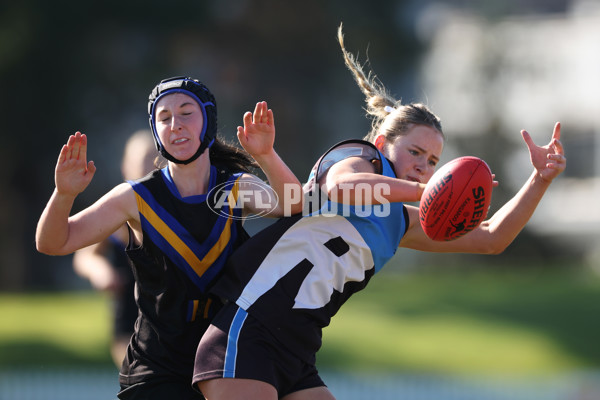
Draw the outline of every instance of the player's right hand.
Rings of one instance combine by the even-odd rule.
[[[84,190],[90,183],[96,170],[96,168],[93,161],[87,162],[87,136],[76,131],[76,134],[70,136],[67,143],[62,148],[55,169],[55,181],[56,189],[60,194],[67,195],[76,196]]]

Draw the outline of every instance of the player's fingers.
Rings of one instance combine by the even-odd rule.
[[[260,102],[259,102],[257,103],[256,103],[254,112],[253,117],[254,123],[259,123],[261,118],[261,111]]]
[[[564,149],[561,141],[557,139],[553,139],[551,143],[555,150],[555,153],[560,155],[564,155]]]
[[[96,168],[94,163],[93,161],[89,161],[87,165],[87,173],[91,173],[92,175],[96,172]]]
[[[274,125],[274,115],[272,110],[270,109],[268,109],[267,113],[268,117],[268,121],[269,125]],[[266,107],[266,102],[265,105]]]
[[[496,175],[492,173],[491,178],[492,176],[492,187],[495,187],[499,186],[499,182],[495,179],[496,177]]]
[[[70,150],[67,144],[64,144],[60,151],[58,159],[58,163],[61,164],[65,162],[68,154]]]
[[[79,160],[80,156],[81,141],[81,137],[82,137],[80,132],[76,132],[75,137],[73,141],[73,144],[71,154],[72,159]]]
[[[87,136],[83,133],[81,136],[79,152],[79,156],[78,159],[83,161],[83,162],[87,164]]]
[[[244,126],[248,126],[248,125],[252,124],[253,118],[253,114],[249,111],[244,114],[243,119]]]
[[[547,159],[553,161],[557,164],[565,164],[566,162],[566,157],[562,154],[548,154]]]
[[[531,149],[535,147],[536,146],[532,139],[530,134],[527,131],[523,130],[522,129],[521,134],[525,142],[529,149]]]
[[[263,123],[267,123],[267,119],[265,102],[260,102],[256,104],[259,111],[259,116],[257,120],[254,122]]]
[[[557,122],[554,127],[552,138],[554,140],[560,140],[561,132],[561,126],[560,122]]]
[[[66,145],[67,148],[65,154],[65,160],[69,160],[73,158],[73,150],[75,146],[77,139],[75,135],[70,135]]]
[[[237,137],[239,142],[241,143],[246,141],[246,138],[244,128],[240,126],[238,126],[237,129]]]

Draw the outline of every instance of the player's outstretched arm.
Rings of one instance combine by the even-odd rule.
[[[120,184],[91,206],[73,216],[69,216],[71,212],[76,196],[88,186],[96,170],[93,162],[87,162],[87,138],[79,132],[70,137],[67,143],[61,150],[55,172],[55,179],[56,187],[38,222],[36,233],[36,249],[43,253],[53,255],[62,255],[69,254],[79,249],[105,239],[127,221],[139,219],[135,197],[130,185],[126,183]]]
[[[566,169],[566,160],[563,147],[560,141],[561,131],[560,123],[556,123],[550,142],[544,146],[537,146],[530,137],[529,133],[523,130],[521,133],[529,150],[531,162],[534,169],[530,177],[515,196],[502,207],[487,221],[482,229],[487,230],[491,247],[491,252],[496,254],[502,252],[515,238],[532,216],[539,203],[553,180]]]
[[[59,244],[65,243],[68,236],[68,225],[67,221],[75,199],[90,183],[96,170],[93,161],[87,162],[87,136],[76,131],[76,134],[70,136],[67,142],[61,149],[55,169],[55,189],[40,218],[36,232],[36,245],[39,252],[50,252]]]
[[[370,161],[357,157],[349,157],[333,165],[328,171],[325,179],[319,184],[324,184],[329,198],[339,203],[357,205],[383,204],[390,202],[410,202],[419,201],[426,185],[422,183],[389,177],[376,173],[373,165]]]
[[[552,181],[563,172],[566,166],[566,160],[563,147],[560,141],[561,131],[560,123],[556,123],[550,142],[544,146],[537,146],[526,131],[521,132],[530,154],[531,161],[534,171],[516,195],[503,206],[490,218],[466,235],[450,242],[436,242],[426,237],[418,221],[418,209],[414,207],[409,208],[410,222],[410,228],[401,242],[401,246],[427,251],[493,254],[500,254],[512,242],[530,219]]]
[[[301,184],[294,174],[274,150],[275,130],[274,116],[272,110],[268,108],[267,102],[258,102],[253,113],[246,112],[243,118],[244,126],[237,129],[237,137],[242,146],[256,161],[264,172],[271,187],[280,200],[275,209],[268,215],[276,217],[282,216],[285,209],[293,215],[302,211],[302,196],[290,196],[290,193],[302,194]],[[244,210],[251,213],[257,210]]]

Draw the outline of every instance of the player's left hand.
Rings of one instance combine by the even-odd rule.
[[[263,101],[256,104],[254,113],[248,112],[244,113],[243,121],[244,127],[238,126],[237,131],[237,136],[240,143],[245,150],[255,158],[268,154],[273,151],[275,132],[274,118],[272,110],[268,109],[267,102]]]
[[[561,130],[560,122],[556,122],[552,137],[548,145],[544,146],[537,146],[533,141],[529,133],[524,130],[521,133],[529,149],[531,163],[541,178],[546,181],[550,182],[566,169],[566,158],[564,155],[564,149],[562,143],[560,142]]]

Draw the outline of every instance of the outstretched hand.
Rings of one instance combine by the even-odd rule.
[[[61,149],[55,170],[55,181],[56,189],[59,193],[69,195],[75,196],[82,192],[88,185],[91,181],[96,170],[93,161],[87,162],[87,136],[76,131],[76,134],[70,136],[67,143]]]
[[[244,113],[243,121],[244,127],[238,126],[237,131],[237,136],[240,143],[245,150],[255,158],[269,154],[273,149],[275,134],[274,116],[272,110],[268,109],[267,103],[264,101],[256,104],[254,113],[248,112]]]
[[[561,127],[559,121],[555,125],[552,137],[550,143],[545,146],[537,146],[533,141],[528,131],[522,130],[521,133],[528,147],[530,155],[531,162],[541,178],[549,182],[556,178],[559,174],[563,172],[566,167],[566,160],[562,143],[560,141],[560,135]]]

